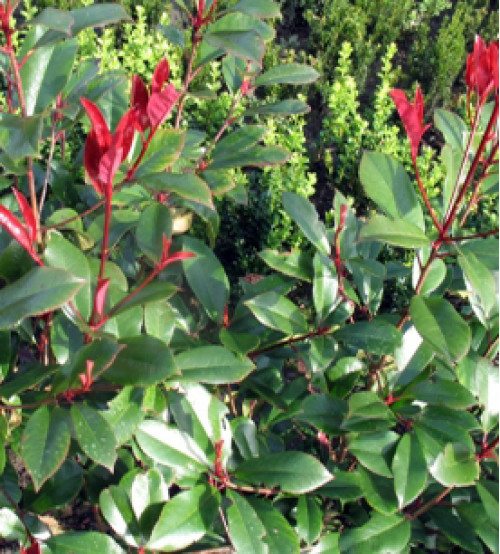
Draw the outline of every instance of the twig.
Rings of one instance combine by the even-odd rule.
[[[445,489],[439,494],[434,498],[422,506],[412,514],[405,514],[406,519],[412,520],[419,516],[430,509],[434,506],[440,503],[441,500],[451,492],[454,488],[454,486],[450,486]]]

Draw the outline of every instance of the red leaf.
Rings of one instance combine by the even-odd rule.
[[[423,127],[423,109],[424,109],[422,92],[417,86],[414,103],[409,102],[403,90],[395,89],[391,90],[390,94],[396,106],[398,112],[403,123],[410,142],[413,162],[415,163],[420,143],[423,135],[429,126]]]
[[[144,83],[140,77],[134,74],[132,81],[131,103],[131,107],[134,111],[134,122],[136,123],[136,127],[139,132],[143,133],[150,125],[149,117],[147,113],[147,107],[149,100],[149,93]]]
[[[84,152],[83,161],[85,169],[89,176],[92,183],[98,194],[103,195],[104,191],[99,179],[99,164],[104,151],[100,146],[97,135],[93,129],[92,129],[87,137]]]
[[[102,114],[97,106],[92,102],[82,97],[80,100],[86,111],[89,118],[90,119],[97,143],[102,151],[111,144],[112,137],[107,124]]]
[[[473,52],[467,57],[466,70],[466,84],[470,90],[475,89],[478,93],[481,104],[485,102],[489,94],[494,88],[498,90],[498,82],[499,76],[498,65],[498,57],[499,53],[498,42],[493,42],[487,47],[480,36],[476,36]]]
[[[34,249],[32,242],[23,224],[6,208],[0,205],[0,224],[21,246],[27,250],[30,255],[39,265],[43,265],[38,255]]]
[[[148,113],[153,129],[156,129],[167,117],[173,108],[179,97],[179,94],[173,85],[168,85],[163,92],[157,92],[152,94],[148,104]]]
[[[166,58],[163,58],[157,65],[153,75],[151,89],[152,93],[158,93],[162,91],[163,86],[168,79],[170,74],[169,64]]]
[[[97,287],[94,298],[94,308],[93,312],[94,316],[94,320],[99,321],[104,318],[105,311],[105,307],[107,292],[109,287],[110,279],[98,279]]]
[[[31,244],[35,241],[36,237],[37,226],[33,211],[31,207],[28,203],[24,196],[16,189],[18,188],[13,187],[13,193],[16,198],[18,204],[22,213],[25,222]]]

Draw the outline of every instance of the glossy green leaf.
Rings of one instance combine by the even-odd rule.
[[[5,287],[0,291],[0,328],[9,327],[26,317],[52,311],[64,304],[73,297],[81,289],[85,282],[61,269],[45,267],[36,267],[12,284]]]
[[[73,302],[75,306],[83,318],[87,321],[90,316],[92,308],[91,273],[89,264],[82,251],[60,234],[56,232],[51,232],[45,248],[43,256],[47,265],[65,270],[70,274],[84,281],[83,285],[74,297]]]
[[[141,162],[135,174],[136,179],[141,179],[151,174],[155,174],[163,172],[166,168],[174,163],[179,157],[184,146],[185,138],[185,132],[171,129],[158,129],[155,133]]]
[[[309,105],[302,101],[293,99],[288,99],[282,101],[248,108],[245,112],[245,115],[253,115],[257,114],[262,115],[280,116],[299,115],[309,113],[311,109]]]
[[[229,328],[224,327],[220,329],[219,337],[223,346],[235,353],[239,355],[244,355],[256,349],[259,345],[260,341],[257,335],[250,333],[240,333],[234,332]]]
[[[341,553],[358,554],[385,554],[388,552],[399,552],[403,550],[410,540],[411,530],[410,522],[403,515],[385,515],[378,513],[374,513],[369,521],[358,527],[347,529],[340,537],[339,544]]]
[[[237,30],[220,31],[208,32],[204,38],[211,46],[224,51],[232,55],[248,60],[260,63],[264,54],[264,43],[259,33],[254,30],[247,30],[243,31]]]
[[[300,421],[304,421],[310,424],[328,434],[336,434],[340,432],[341,424],[347,412],[347,403],[343,400],[338,399],[326,394],[319,393],[307,396],[302,403],[301,410],[296,416]]]
[[[436,506],[431,509],[428,514],[432,521],[442,533],[454,543],[461,547],[466,551],[481,553],[484,551],[482,546],[475,534],[473,528],[466,522],[456,515],[448,508],[440,506]]]
[[[156,203],[147,207],[141,214],[135,233],[138,246],[143,253],[158,264],[162,256],[164,238],[170,239],[172,234],[172,219],[170,209],[162,204]]]
[[[207,170],[199,173],[200,176],[208,185],[211,191],[214,196],[221,196],[235,188],[236,185],[231,171],[223,170]]]
[[[175,294],[179,290],[177,286],[172,283],[165,281],[153,281],[147,285],[136,294],[135,294],[128,300],[117,308],[113,313],[114,318],[135,307],[167,300]]]
[[[467,502],[465,503],[460,503],[457,510],[462,520],[468,524],[494,554],[498,554],[500,551],[498,537],[499,537],[498,518],[498,513],[495,522],[491,522],[482,504],[478,502]]]
[[[297,507],[297,529],[299,537],[309,545],[316,541],[319,537],[322,529],[322,517],[323,515],[316,499],[309,495],[303,495],[299,497]]]
[[[205,471],[210,465],[209,461],[203,451],[193,439],[187,434],[172,426],[167,425],[163,422],[152,420],[145,420],[140,425],[135,434],[137,442],[142,450],[149,456],[160,463],[175,468],[185,468],[191,471]]]
[[[486,480],[482,480],[477,483],[476,486],[477,491],[480,497],[485,510],[488,516],[493,524],[498,524],[499,502],[499,488],[497,482]]]
[[[0,537],[7,540],[24,542],[25,538],[25,528],[23,523],[11,508],[4,507],[0,509]]]
[[[276,66],[262,73],[255,81],[256,86],[282,84],[308,84],[317,80],[319,76],[319,73],[311,67],[306,65],[295,63],[289,63]]]
[[[453,148],[459,152],[462,152],[469,133],[467,127],[461,118],[457,115],[445,109],[437,109],[434,113],[434,123],[444,136],[446,143],[450,144]]]
[[[403,166],[388,155],[378,152],[364,152],[361,162],[359,172],[360,179],[367,194],[390,218],[403,219],[424,230],[424,222],[423,213],[414,188]]]
[[[184,548],[202,538],[209,529],[218,512],[220,501],[220,496],[216,488],[201,484],[177,495],[165,505],[153,530],[147,547],[154,550],[171,551],[177,551]]]
[[[338,499],[342,502],[348,502],[356,500],[364,495],[361,488],[359,474],[350,472],[337,470],[333,472],[333,480],[327,484],[317,489],[316,493],[322,497]]]
[[[218,142],[212,152],[212,157],[216,158],[220,155],[224,156],[230,153],[243,152],[258,143],[269,130],[264,126],[254,125],[247,125],[229,133],[227,136]]]
[[[467,447],[460,443],[448,443],[445,447],[443,452],[438,455],[434,462],[429,468],[431,475],[444,486],[463,486],[472,485],[479,477],[480,468],[479,463]]]
[[[399,438],[398,434],[388,430],[379,432],[362,433],[349,442],[349,451],[356,456],[361,464],[372,472],[391,479],[393,475],[390,466],[389,460]]]
[[[144,176],[140,179],[140,183],[147,189],[156,193],[162,192],[167,193],[174,193],[184,199],[191,200],[198,202],[209,207],[213,207],[211,192],[207,184],[197,176],[191,173],[181,174],[163,172],[161,173],[152,173]]]
[[[267,486],[278,486],[285,492],[298,495],[311,491],[331,480],[332,476],[318,460],[304,453],[295,451],[277,453],[265,455],[245,461],[238,465],[235,471],[235,476],[253,484],[263,483]]]
[[[276,146],[263,146],[257,145],[247,149],[242,152],[228,153],[223,155],[219,155],[212,160],[209,166],[211,170],[223,168],[231,168],[252,166],[255,167],[265,167],[283,164],[290,158],[290,153],[282,147]]]
[[[320,322],[326,318],[337,306],[338,281],[336,269],[332,261],[325,255],[318,252],[314,255],[313,264],[314,269],[313,290],[313,301],[317,316],[317,320]]]
[[[225,307],[229,299],[229,283],[225,272],[222,266],[211,250],[203,243],[199,240],[192,237],[183,237],[183,251],[188,252],[193,252],[195,257],[182,262],[187,281],[194,293],[205,309],[210,318],[218,323],[222,323]]]
[[[130,498],[132,508],[137,518],[139,518],[149,506],[156,504],[161,504],[169,500],[169,491],[168,486],[162,474],[158,469],[150,469],[145,473],[140,473],[136,475],[131,485]]]
[[[10,158],[15,161],[25,157],[38,155],[39,142],[42,136],[42,125],[43,121],[40,116],[24,117],[4,113],[0,113],[0,146]]]
[[[275,250],[266,249],[259,253],[259,257],[270,267],[286,275],[310,282],[313,270],[312,269],[311,258],[307,253],[297,250],[282,253]]]
[[[328,533],[322,537],[320,541],[311,549],[311,554],[340,554],[339,545],[339,533]]]
[[[176,27],[172,25],[157,25],[155,29],[159,32],[168,40],[174,45],[177,46],[184,47],[185,44],[184,35],[181,30]]]
[[[162,301],[144,305],[144,323],[147,334],[162,340],[168,345],[175,329],[176,315],[172,307],[166,302]]]
[[[38,491],[44,482],[55,473],[64,461],[68,453],[70,442],[70,432],[63,410],[58,408],[51,410],[46,406],[40,406],[30,417],[24,430],[21,455],[26,466],[32,478],[36,490]]]
[[[353,393],[349,399],[349,407],[347,416],[342,425],[343,428],[355,432],[367,432],[387,429],[391,427],[396,423],[396,419],[393,413],[379,397],[373,392],[367,391]]]
[[[251,419],[244,417],[239,417],[231,420],[231,424],[234,440],[239,451],[243,458],[248,459],[258,457],[259,453],[257,430],[255,423]]]
[[[254,496],[250,496],[246,498],[254,509],[265,528],[266,532],[263,538],[263,542],[268,546],[268,553],[274,553],[285,552],[288,554],[299,554],[299,538],[283,515],[266,500]]]
[[[345,342],[348,346],[366,351],[372,353],[382,355],[389,354],[393,354],[395,350],[401,343],[402,337],[400,331],[394,326],[382,319],[375,319],[370,322],[366,321],[357,322],[343,327],[334,333],[334,339]]]
[[[418,400],[430,404],[444,405],[452,408],[461,409],[465,409],[473,406],[476,402],[474,396],[462,385],[453,381],[447,380],[440,380],[433,382],[427,380],[417,384],[410,389],[411,393]]]
[[[78,531],[51,536],[46,543],[49,548],[51,553],[56,554],[87,554],[91,552],[102,554],[124,554],[124,550],[109,536],[105,534],[92,531]]]
[[[65,35],[70,36],[72,32],[72,28],[75,21],[73,17],[66,11],[49,7],[47,7],[34,18],[29,21],[28,24],[33,26],[40,25],[65,34]]]
[[[409,310],[413,323],[419,333],[435,350],[439,354],[453,361],[458,361],[466,355],[470,347],[471,335],[467,324],[448,301],[440,298],[431,298],[425,299],[415,295],[411,302]]]
[[[257,18],[276,18],[281,16],[280,9],[278,5],[272,0],[239,0],[232,8],[232,10],[239,11]]]
[[[498,270],[499,264],[499,241],[495,238],[487,238],[483,239],[472,240],[460,243],[460,251],[465,255],[471,253],[483,264],[489,269],[494,271]]]
[[[74,38],[52,45],[38,48],[30,55],[22,66],[20,71],[26,103],[26,115],[30,116],[41,113],[55,101],[57,96],[64,88],[70,76],[77,50],[77,42]]]
[[[324,225],[319,219],[318,215],[314,207],[308,200],[289,191],[283,192],[283,205],[285,210],[292,219],[296,222],[310,242],[321,252],[329,257],[330,254],[330,243],[328,239]]]
[[[106,467],[111,471],[116,460],[116,439],[109,424],[99,412],[85,404],[73,404],[71,407],[71,415],[75,436],[84,453],[97,463]]]
[[[308,328],[307,323],[304,316],[297,306],[285,297],[271,291],[257,296],[249,300],[244,303],[261,323],[266,326],[279,331],[285,334],[291,334],[306,333]]]
[[[117,445],[123,444],[131,438],[135,430],[142,420],[144,419],[145,415],[141,409],[141,403],[143,395],[141,390],[130,387],[124,387],[108,404],[108,409],[101,413],[111,427],[116,439]]]
[[[139,525],[134,513],[129,499],[124,489],[117,486],[112,486],[101,492],[99,499],[99,507],[103,514],[106,520],[116,533],[128,544],[132,546],[138,546],[143,543]]]
[[[123,209],[121,210],[113,210],[112,218],[110,228],[109,240],[110,248],[116,245],[123,236],[123,235],[135,227],[140,217],[138,212],[127,209]],[[101,245],[104,234],[104,225],[105,219],[103,213],[95,218],[87,230],[88,234],[92,237],[96,245]]]
[[[262,540],[265,534],[265,528],[252,507],[245,498],[236,492],[229,489],[226,494],[227,498],[233,503],[227,509],[227,521],[230,540],[236,551],[241,554],[251,552],[257,554],[266,554],[267,548],[265,544]]]
[[[120,341],[125,347],[116,358],[113,363],[103,375],[106,380],[123,385],[139,384],[144,385],[153,385],[169,377],[180,374],[170,351],[163,341],[147,335],[141,335]]]
[[[394,485],[399,507],[400,509],[409,504],[424,490],[427,479],[427,470],[426,461],[419,442],[415,435],[407,433],[401,438],[396,449],[392,463],[392,469],[394,477]]]
[[[361,241],[377,241],[405,248],[416,248],[429,245],[430,240],[421,229],[408,221],[401,219],[391,219],[382,215],[377,214],[371,218],[368,222],[363,225],[359,237]]]
[[[181,374],[181,380],[186,380],[214,384],[221,384],[241,381],[245,377],[254,369],[254,364],[247,358],[238,357],[224,347],[216,345],[211,345],[207,346],[202,346],[182,352],[175,357],[176,364]]]
[[[394,488],[394,479],[383,477],[375,474],[367,470],[362,466],[358,466],[358,471],[360,478],[360,482],[366,501],[376,510],[386,515],[394,514],[398,508],[398,503]]]
[[[16,394],[25,390],[33,387],[56,371],[56,366],[49,366],[45,367],[37,363],[27,369],[21,374],[16,374],[10,373],[9,378],[2,382],[0,386],[0,396],[7,399]]]

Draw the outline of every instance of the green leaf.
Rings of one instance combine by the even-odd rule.
[[[341,424],[347,412],[347,403],[343,400],[331,396],[326,394],[319,393],[307,396],[302,403],[301,410],[295,417],[301,421],[304,421],[310,424],[328,434],[339,434],[341,428]]]
[[[141,390],[130,387],[124,387],[108,404],[108,410],[102,412],[102,414],[111,427],[116,439],[117,445],[121,445],[128,441],[132,436],[135,430],[142,420],[144,419],[145,415],[141,409],[141,403],[143,395]]]
[[[425,488],[427,480],[427,470],[426,461],[419,442],[415,435],[407,433],[401,438],[396,449],[392,463],[392,469],[394,476],[394,485],[399,507],[401,509],[416,499]]]
[[[42,366],[41,364],[35,363],[31,367],[20,374],[9,374],[9,378],[2,383],[0,387],[0,397],[7,399],[16,394],[25,390],[33,387],[49,376],[50,374],[55,372],[57,368],[54,366]]]
[[[231,171],[221,170],[207,170],[200,173],[201,178],[208,184],[211,191],[214,196],[220,196],[234,189],[236,185]]]
[[[462,254],[466,255],[471,252],[476,258],[490,270],[497,271],[499,266],[499,241],[495,238],[482,239],[472,240],[461,243],[460,248]]]
[[[340,533],[330,533],[323,536],[319,542],[314,547],[310,552],[313,554],[339,554],[339,541]]]
[[[474,454],[464,445],[460,443],[450,443],[445,446],[444,451],[440,453],[429,468],[431,475],[444,486],[464,486],[473,485],[479,477],[480,468],[479,463],[476,459]]]
[[[4,507],[0,509],[0,536],[4,539],[23,543],[26,537],[26,532],[23,523],[12,509]]]
[[[174,45],[184,48],[185,42],[183,33],[173,25],[157,25],[155,29],[159,32],[168,40]]]
[[[230,540],[236,551],[241,554],[251,552],[257,554],[267,554],[267,548],[262,539],[265,534],[265,528],[252,507],[245,498],[236,492],[228,489],[226,495],[232,503],[227,509],[227,521]]]
[[[153,385],[168,378],[180,374],[170,351],[163,341],[147,335],[141,335],[120,341],[125,347],[118,355],[112,364],[103,375],[106,380],[123,385]]]
[[[257,335],[250,333],[243,333],[233,332],[230,328],[222,327],[219,334],[220,341],[226,348],[239,355],[245,355],[252,351],[257,349],[260,343],[260,341]]]
[[[386,515],[394,514],[398,508],[398,503],[395,492],[394,485],[394,479],[391,479],[377,475],[369,471],[365,470],[363,466],[359,466],[358,471],[360,478],[360,482],[366,501],[376,510]]]
[[[306,333],[308,329],[307,323],[304,316],[297,306],[285,297],[271,291],[257,296],[243,303],[252,311],[252,312],[259,321],[264,325],[288,335]]]
[[[339,544],[341,553],[358,554],[385,554],[389,552],[397,553],[403,550],[410,540],[411,530],[410,522],[403,516],[399,515],[386,515],[374,513],[368,522],[358,527],[345,530],[340,536]]]
[[[379,397],[373,392],[367,391],[353,393],[349,399],[349,407],[348,414],[342,425],[344,429],[356,432],[366,432],[382,430],[392,427],[396,423],[396,419],[393,413]]]
[[[132,546],[138,546],[143,543],[140,528],[125,490],[117,486],[112,486],[101,492],[99,499],[99,506],[106,520],[116,533],[121,538],[128,544]]]
[[[440,380],[433,382],[427,380],[414,385],[409,391],[415,398],[428,404],[444,405],[456,409],[465,409],[473,406],[476,402],[474,396],[464,387],[460,384],[449,380]]]
[[[51,536],[45,544],[50,548],[50,552],[54,554],[87,554],[91,552],[102,554],[124,554],[123,549],[108,535],[92,531],[88,532],[84,531],[80,531]]]
[[[390,218],[403,219],[424,230],[424,222],[423,213],[414,188],[403,166],[388,155],[377,152],[364,152],[361,162],[359,171],[360,179],[367,194]]]
[[[311,282],[312,268],[311,258],[308,253],[298,250],[293,250],[290,252],[281,253],[275,250],[265,249],[258,254],[261,259],[270,267],[284,274],[309,282]]]
[[[372,472],[391,479],[393,475],[389,463],[389,459],[399,438],[398,434],[391,431],[387,430],[379,432],[362,433],[358,436],[349,442],[349,451],[356,456],[361,464]]]
[[[47,406],[41,406],[31,416],[26,425],[23,436],[21,455],[32,478],[35,490],[39,491],[43,483],[56,472],[64,461],[68,452],[70,443],[70,433],[63,410],[57,407],[51,411]]]
[[[230,153],[218,156],[212,160],[209,166],[211,170],[223,168],[229,168],[253,166],[256,167],[264,167],[278,165],[285,163],[290,157],[290,153],[282,147],[276,146],[263,146],[257,145],[240,152]]]
[[[342,502],[348,502],[356,500],[364,495],[361,488],[359,474],[345,471],[336,470],[333,474],[333,480],[316,490],[316,492],[319,496],[329,498],[338,499]]]
[[[309,113],[311,109],[309,105],[302,101],[293,99],[287,99],[282,101],[249,108],[244,112],[244,116],[257,115],[285,116],[296,115],[300,115]]]
[[[400,346],[402,339],[401,332],[393,325],[382,319],[373,319],[371,322],[367,321],[361,321],[350,325],[346,325],[334,333],[334,339],[345,342],[348,346],[379,355],[393,354],[396,348]]]
[[[483,480],[477,483],[476,486],[477,491],[480,497],[485,510],[492,523],[498,525],[499,501],[499,490],[498,483],[493,481]]]
[[[148,543],[148,548],[153,550],[176,551],[186,547],[202,538],[204,534],[208,532],[217,515],[220,502],[220,496],[216,488],[201,484],[189,490],[178,494],[165,505],[153,530]]]
[[[278,486],[285,492],[299,495],[313,490],[331,480],[332,476],[317,459],[304,453],[295,451],[288,451],[261,456],[245,461],[238,465],[235,471],[235,476],[239,478],[254,484],[264,483],[264,485],[272,487]]]
[[[435,506],[428,513],[432,521],[442,533],[454,543],[461,547],[466,551],[480,553],[484,552],[482,545],[476,537],[473,528],[467,523],[457,516],[448,508],[440,506]]]
[[[231,420],[231,426],[234,440],[239,451],[243,458],[249,459],[259,456],[259,449],[256,424],[251,419],[244,417],[239,417]]]
[[[163,251],[163,238],[170,240],[172,233],[172,220],[170,210],[167,206],[159,203],[155,203],[147,207],[141,214],[135,233],[138,247],[144,254],[157,263],[160,261]]]
[[[235,11],[239,11],[257,18],[277,18],[281,17],[280,8],[273,0],[239,0],[231,9]]]
[[[0,146],[10,158],[15,161],[25,157],[38,155],[39,142],[42,136],[42,125],[43,121],[40,116],[24,117],[4,113],[0,113]]]
[[[199,446],[189,435],[172,426],[167,425],[161,421],[149,420],[145,420],[140,425],[135,434],[137,442],[142,450],[149,456],[159,463],[175,468],[186,469],[192,472],[198,472],[205,471],[211,465],[202,449]]]
[[[182,261],[185,275],[189,285],[194,293],[205,309],[210,318],[217,323],[222,323],[224,315],[224,310],[229,298],[229,282],[226,274],[222,266],[211,250],[203,243],[197,239],[185,236],[182,240],[182,248],[184,252],[193,252],[196,257]]]
[[[71,407],[71,415],[75,436],[84,453],[97,463],[106,467],[112,472],[116,457],[116,439],[109,424],[99,412],[90,407],[85,404],[73,404]]]
[[[276,553],[299,554],[300,549],[299,542],[297,535],[283,515],[271,505],[269,501],[254,496],[250,496],[246,498],[254,509],[265,528],[266,533],[262,541],[267,544],[269,553]]]
[[[416,248],[429,245],[431,241],[420,228],[405,220],[399,219],[392,219],[377,214],[362,226],[359,238],[362,241],[378,241],[405,248]]]
[[[82,251],[67,240],[60,233],[51,231],[44,252],[43,257],[47,265],[65,270],[70,274],[82,280],[83,285],[74,298],[73,302],[76,308],[80,313],[83,319],[87,321],[91,315],[92,305],[91,276],[90,266]]]
[[[113,316],[114,318],[135,307],[152,303],[156,303],[161,300],[164,301],[171,297],[179,290],[177,286],[172,283],[165,281],[153,281],[147,285],[136,294],[129,300],[114,311]]]
[[[7,286],[0,290],[0,328],[10,327],[26,317],[52,311],[66,303],[81,289],[85,282],[60,269],[45,267],[36,267],[12,284]]]
[[[320,323],[334,310],[337,305],[338,282],[337,273],[334,265],[330,258],[316,251],[313,261],[314,272],[313,287],[313,300],[317,319]]]
[[[494,554],[498,554],[500,550],[498,538],[499,534],[498,523],[498,513],[494,523],[489,519],[482,504],[478,502],[468,502],[464,503],[460,503],[457,509],[461,519],[471,527],[475,530],[474,531]]]
[[[441,285],[445,278],[447,273],[447,267],[443,260],[439,259],[433,260],[427,273],[422,287],[419,293],[423,296],[427,296]],[[413,264],[412,273],[412,283],[414,290],[416,288],[421,276],[421,271],[423,264],[426,264],[428,260],[427,256],[422,257],[422,251],[416,253]]]
[[[213,208],[212,198],[210,189],[206,183],[196,175],[190,173],[180,174],[163,172],[149,174],[144,176],[140,179],[140,183],[147,189],[155,193],[162,192],[174,193],[184,199],[196,201],[208,207]]]
[[[176,315],[173,309],[168,303],[162,301],[145,305],[144,310],[144,323],[147,334],[164,341],[167,345],[169,344],[175,328]]]
[[[321,252],[329,257],[330,254],[330,243],[327,236],[324,224],[320,221],[317,213],[313,205],[306,199],[286,190],[283,194],[283,205],[285,210],[292,219],[296,222],[310,242]]]
[[[54,45],[37,48],[28,58],[22,66],[20,71],[26,103],[26,115],[30,116],[41,113],[55,101],[57,96],[64,88],[70,76],[78,46],[76,39],[62,41]]]
[[[34,18],[26,23],[32,26],[40,25],[65,34],[65,35],[70,36],[72,32],[72,28],[75,22],[74,18],[66,11],[49,7],[47,7]]]
[[[229,133],[227,136],[218,142],[212,152],[213,158],[217,158],[217,156],[243,152],[258,143],[268,131],[267,127],[254,125],[247,125]]]
[[[180,380],[185,380],[213,384],[221,384],[239,382],[251,372],[255,366],[248,358],[241,358],[236,356],[224,347],[215,345],[197,347],[180,353],[175,358],[176,364],[181,374]]]
[[[299,537],[309,545],[310,545],[317,540],[321,532],[322,526],[322,512],[315,497],[307,495],[303,495],[299,497],[297,507],[297,529]]]
[[[135,174],[135,179],[140,179],[149,175],[163,172],[167,167],[171,165],[179,158],[185,143],[185,132],[172,129],[158,129],[155,133],[141,162]]]
[[[415,295],[411,300],[409,311],[413,322],[417,330],[424,340],[434,348],[437,353],[452,361],[457,361],[464,357],[469,350],[471,339],[470,329],[467,324],[448,301],[440,298],[429,298],[425,299]]]
[[[215,31],[206,33],[204,38],[211,46],[224,51],[234,56],[260,63],[263,57],[265,48],[263,40],[257,31],[253,30],[242,31],[236,30],[227,30],[225,31]]]
[[[284,64],[274,67],[263,73],[256,79],[255,84],[258,86],[265,86],[279,84],[308,84],[316,81],[319,77],[319,73],[311,67],[306,65],[295,63],[291,63],[287,64]]]
[[[450,144],[452,148],[459,152],[462,152],[469,133],[467,127],[461,118],[452,112],[444,109],[437,109],[434,113],[434,123],[444,136],[446,143]]]
[[[162,474],[158,469],[150,469],[145,473],[140,473],[136,475],[132,483],[130,493],[130,499],[132,507],[137,518],[140,518],[146,509],[155,504],[162,504],[169,500],[169,491],[168,486]]]

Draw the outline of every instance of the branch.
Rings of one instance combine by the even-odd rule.
[[[428,502],[415,511],[414,513],[410,514],[405,514],[405,517],[410,521],[414,519],[427,511],[436,505],[440,503],[442,499],[450,493],[454,488],[454,486],[450,486],[445,489],[433,499]]]

